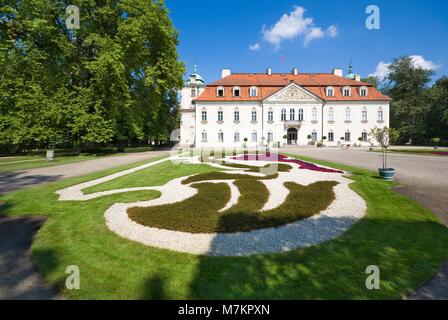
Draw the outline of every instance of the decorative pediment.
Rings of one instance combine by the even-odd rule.
[[[281,90],[268,97],[264,102],[320,102],[321,100],[311,92],[296,84],[292,83]]]

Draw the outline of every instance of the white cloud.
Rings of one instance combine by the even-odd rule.
[[[441,67],[430,60],[426,60],[423,56],[419,55],[410,55],[411,60],[412,58],[413,66],[417,68],[421,68],[434,71]],[[389,73],[389,67],[392,63],[387,63],[383,61],[381,61],[377,66],[375,72],[369,75],[369,76],[373,76],[377,77],[381,80],[385,79]]]
[[[260,45],[259,43],[255,43],[255,44],[249,46],[249,50],[254,51],[258,51],[260,49]]]
[[[440,65],[438,65],[429,60],[425,60],[423,56],[419,55],[414,55],[410,56],[412,59],[414,67],[419,68],[417,67],[422,68],[428,70],[436,70],[440,68]]]
[[[313,27],[310,31],[310,32],[306,34],[304,41],[305,47],[307,47],[310,41],[311,42],[313,40],[324,37],[325,35],[321,28],[315,27]]]
[[[337,37],[338,33],[338,30],[336,26],[332,25],[330,25],[327,30],[328,35],[332,38],[333,38]]]
[[[325,33],[321,27],[315,26],[313,18],[303,16],[306,10],[302,7],[298,6],[294,6],[294,10],[288,14],[283,14],[281,18],[274,25],[268,28],[264,25],[262,29],[263,39],[278,48],[283,40],[290,40],[300,36],[304,36],[304,43],[306,47],[312,40],[328,36],[333,38],[337,36],[337,28],[332,24]]]
[[[386,63],[382,61],[377,65],[375,72],[369,75],[370,76],[376,77],[381,80],[385,79],[389,73],[389,69],[387,68],[392,64],[390,63]]]

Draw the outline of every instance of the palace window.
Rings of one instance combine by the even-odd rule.
[[[366,97],[368,95],[368,91],[367,87],[361,87],[360,90],[360,96],[362,97]]]
[[[362,132],[362,137],[361,135],[362,141],[367,142],[368,138],[368,136],[367,132]]]
[[[304,111],[303,109],[299,109],[298,114],[298,121],[302,122],[304,119]]]
[[[273,137],[273,132],[269,131],[271,132],[268,132],[267,142],[269,143],[273,142],[274,138]]]
[[[317,142],[318,138],[317,133],[316,131],[313,131],[311,137],[312,135],[312,140],[313,142]]]
[[[273,112],[274,111],[270,110],[268,112],[268,120],[269,122],[273,122],[274,116],[273,117]]]
[[[251,87],[250,90],[250,96],[253,97],[257,97],[258,95],[258,91],[257,87]]]
[[[217,90],[217,96],[220,97],[224,97],[225,93],[224,87],[220,86],[222,87],[218,87]]]
[[[363,122],[367,122],[368,121],[368,117],[367,108],[363,108],[362,113],[362,120]]]
[[[317,122],[318,121],[317,118],[317,110],[318,109],[314,108],[312,110],[312,120],[313,122]]]
[[[351,95],[351,88],[347,86],[342,88],[344,89],[342,90],[344,98],[345,97],[350,97]]]
[[[345,141],[350,142],[351,140],[351,134],[348,130],[346,133],[345,131]]]
[[[236,87],[238,86],[234,87],[233,88],[233,96],[236,97],[240,97],[241,93],[240,87]]]
[[[334,132],[329,132],[328,135],[328,141],[330,142],[334,142]]]
[[[295,110],[294,109],[290,109],[290,120],[293,121],[295,120]]]
[[[207,133],[204,129],[204,131],[202,131],[202,142],[207,142]]]
[[[234,135],[234,142],[240,142],[240,133],[239,132],[235,132]]]
[[[252,132],[251,137],[251,141],[253,142],[257,142],[257,132]]]
[[[326,96],[331,97],[335,96],[334,95],[334,88],[332,87],[327,87],[326,90]]]
[[[350,122],[351,120],[351,112],[350,108],[346,108],[345,115],[345,120],[346,122]]]
[[[224,133],[220,131],[219,133],[218,131],[218,142],[222,142],[220,143],[224,142]]]
[[[240,120],[240,114],[239,110],[235,110],[234,113],[234,122],[239,122]]]
[[[282,109],[281,112],[281,121],[286,121],[286,109]]]
[[[334,121],[334,110],[335,109],[331,108],[329,110],[328,116],[328,120],[332,122]]]
[[[207,121],[207,112],[206,110],[202,110],[201,119],[203,122]]]
[[[252,110],[251,115],[251,121],[253,122],[257,122],[257,112],[256,110]]]
[[[382,108],[379,108],[378,111],[378,122],[383,122],[384,120],[384,113]]]
[[[219,122],[223,122],[223,112],[224,111],[220,110],[218,112],[218,120]]]

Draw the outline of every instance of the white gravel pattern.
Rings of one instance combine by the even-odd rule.
[[[133,221],[128,217],[127,210],[132,207],[147,207],[183,201],[197,194],[197,189],[181,183],[186,177],[174,179],[162,186],[154,186],[113,190],[84,195],[82,190],[164,162],[170,160],[186,162],[192,164],[201,164],[197,157],[193,158],[177,156],[149,163],[144,165],[58,191],[60,201],[74,200],[79,201],[84,201],[112,194],[143,190],[155,190],[161,192],[161,197],[152,200],[130,203],[116,203],[106,210],[105,215],[106,224],[110,230],[127,239],[141,243],[145,245],[192,254],[201,254],[215,256],[241,256],[288,251],[303,247],[307,247],[334,239],[342,234],[366,214],[366,205],[363,199],[356,193],[350,189],[349,185],[352,181],[337,173],[329,173],[299,169],[298,165],[291,163],[292,170],[288,172],[279,172],[278,179],[266,180],[261,180],[266,186],[270,194],[269,198],[262,210],[269,210],[277,207],[282,204],[290,191],[283,184],[289,181],[306,185],[319,181],[335,181],[339,183],[334,189],[336,199],[327,209],[312,217],[279,227],[256,230],[248,232],[228,233],[198,234],[154,228],[141,225]],[[240,194],[233,180],[218,181],[203,181],[209,183],[225,183],[230,187],[231,193],[230,201],[220,211],[226,210],[237,204]],[[254,166],[262,166],[269,163],[261,161],[244,161],[228,160],[234,162]],[[237,170],[214,164],[231,173],[261,175]]]

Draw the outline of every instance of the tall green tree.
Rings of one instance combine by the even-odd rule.
[[[386,84],[384,92],[390,96],[393,100],[391,104],[391,127],[398,129],[399,135],[399,143],[407,142],[418,143],[424,142],[427,134],[427,125],[426,121],[431,102],[428,87],[433,71],[414,66],[412,58],[408,57],[400,57],[393,62],[389,67],[390,71],[386,80]]]
[[[442,139],[442,144],[448,145],[448,77],[445,76],[436,81],[436,82],[430,90],[431,102],[430,108],[428,112],[426,122],[428,127],[427,132],[427,139],[430,140],[433,138],[438,138]]]
[[[102,1],[80,0],[65,1],[59,0],[4,0],[0,9],[0,144],[20,146],[46,146],[62,142],[77,145],[113,142],[122,144],[149,139],[155,135],[153,128],[168,128],[171,120],[171,111],[164,102],[171,94],[182,86],[183,64],[177,60],[178,35],[172,24],[163,1],[145,0],[106,0]],[[80,7],[80,30],[67,30],[65,9],[70,3]]]

